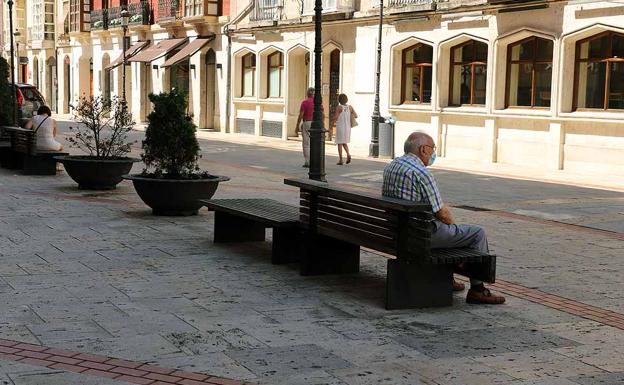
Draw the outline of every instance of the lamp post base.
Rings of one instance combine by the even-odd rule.
[[[369,157],[378,158],[379,156],[379,144],[377,143],[371,143],[369,146]]]

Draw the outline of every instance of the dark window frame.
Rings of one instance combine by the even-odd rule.
[[[612,31],[605,31],[580,40],[576,42],[575,49],[574,75],[573,92],[573,111],[609,111],[620,112],[624,109],[617,109],[609,108],[610,90],[610,71],[612,63],[624,63],[624,58],[619,58],[613,57],[613,37],[617,35],[624,38],[624,34]],[[580,63],[605,62],[605,83],[603,101],[603,108],[578,107],[579,84],[580,68]],[[607,35],[609,39],[608,51],[606,56],[601,58],[590,58],[589,56],[585,59],[580,59],[580,48],[583,43],[602,38]]]
[[[488,44],[475,39],[471,39],[467,41],[452,47],[450,51],[450,68],[449,66],[450,73],[448,105],[452,107],[468,106],[475,107],[484,107],[487,102],[487,75],[488,65],[487,56],[489,53],[490,48]],[[454,78],[454,68],[457,64],[462,66],[469,65],[470,67],[470,104],[453,104],[452,99],[454,82],[456,81]],[[478,104],[474,103],[475,99],[474,81],[475,67],[484,65],[486,76],[486,87],[485,104]],[[472,44],[473,56],[473,61],[468,62],[460,61],[456,62],[454,59],[456,50],[463,48]],[[487,48],[487,54],[484,62],[475,60],[477,51],[477,44],[484,44]]]
[[[241,97],[252,97],[256,96],[256,57],[255,53],[250,52],[245,54],[241,58]],[[251,87],[252,91],[251,95],[245,95],[245,73],[248,68],[252,71],[252,83]],[[246,58],[251,56],[250,65],[246,67]]]
[[[552,40],[547,39],[537,36],[532,36],[513,43],[509,44],[507,51],[507,69],[505,91],[505,108],[533,109],[538,110],[549,110],[552,106],[552,98],[549,107],[535,106],[536,94],[536,72],[535,67],[539,64],[548,64],[553,65],[554,51],[554,43],[553,46],[553,55],[550,60],[537,60],[538,50],[537,48],[540,41],[552,42]],[[511,70],[513,64],[532,64],[531,95],[531,106],[510,105],[509,100],[511,89],[510,90]],[[532,59],[525,59],[511,60],[512,48],[523,44],[533,39],[535,45]],[[551,84],[551,96],[552,94],[552,82]],[[551,76],[552,74],[552,67],[551,69]]]
[[[266,91],[267,98],[282,98],[283,96],[282,90],[284,70],[284,56],[283,52],[279,51],[275,51],[267,55],[267,67],[266,78],[267,82]],[[271,96],[271,91],[272,91],[270,79],[270,75],[272,70],[277,68],[279,72],[278,96]],[[275,56],[275,55],[279,55],[279,64],[276,66],[271,65],[271,58]]]
[[[431,105],[431,95],[429,102],[422,102],[423,98],[424,85],[423,78],[423,72],[425,67],[430,67],[432,70],[432,78],[433,76],[433,47],[430,46],[424,43],[419,42],[402,50],[401,53],[402,58],[401,65],[401,104],[406,104]],[[405,86],[406,74],[408,68],[418,68],[420,72],[420,77],[421,81],[420,83],[419,98],[421,101],[408,100],[406,93],[407,91]],[[429,46],[432,50],[431,62],[406,63],[408,52],[421,46]],[[430,92],[432,96],[433,86],[433,78]]]

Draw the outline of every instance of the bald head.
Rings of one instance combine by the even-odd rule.
[[[409,135],[404,144],[404,149],[405,153],[411,153],[415,155],[418,155],[421,146],[433,146],[434,142],[432,138],[427,134],[422,132],[414,132]]]

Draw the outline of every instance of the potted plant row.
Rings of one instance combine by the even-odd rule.
[[[70,127],[71,134],[66,138],[72,147],[83,150],[88,155],[74,155],[55,157],[58,161],[62,163],[67,173],[78,185],[80,189],[104,190],[116,188],[117,184],[122,181],[122,176],[129,173],[134,162],[138,162],[138,159],[125,156],[130,152],[133,142],[128,140],[128,133],[132,130],[134,123],[132,116],[123,103],[117,98],[110,100],[99,97],[82,98],[74,110],[73,119],[78,125]]]
[[[187,113],[187,101],[184,93],[174,90],[170,93],[150,94],[149,98],[155,108],[148,116],[148,124],[142,144],[143,151],[142,160],[146,167],[141,174],[127,175],[123,177],[132,181],[139,197],[150,207],[154,215],[196,215],[201,205],[198,199],[210,199],[214,194],[220,182],[229,181],[229,177],[212,175],[199,169],[198,163],[200,156],[200,147],[196,137],[196,127]]]

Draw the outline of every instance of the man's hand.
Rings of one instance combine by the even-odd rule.
[[[448,225],[452,225],[456,223],[450,209],[447,205],[444,205],[436,214],[435,212],[435,217],[442,222]]]

